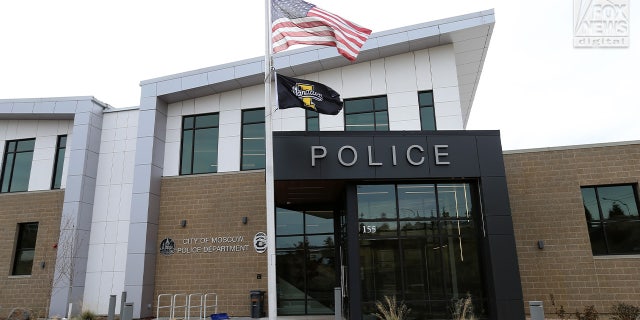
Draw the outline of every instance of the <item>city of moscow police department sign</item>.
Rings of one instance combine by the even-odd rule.
[[[160,244],[159,251],[163,256],[170,256],[176,253],[181,254],[226,253],[232,253],[247,252],[250,246],[244,236],[235,235],[229,236],[208,236],[190,237],[178,240],[178,245],[173,239],[168,237],[162,240]],[[253,243],[253,247],[257,253],[265,253],[267,246],[267,235],[263,232],[259,232],[254,236]]]

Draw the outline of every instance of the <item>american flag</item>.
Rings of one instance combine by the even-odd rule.
[[[272,4],[271,12],[272,32],[272,47],[274,53],[287,49],[291,45],[297,44],[335,46],[340,54],[351,61],[355,60],[362,46],[372,31],[329,12],[325,11],[310,3],[300,0],[271,0]]]

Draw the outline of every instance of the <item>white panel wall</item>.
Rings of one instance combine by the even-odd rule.
[[[420,121],[417,94],[417,82],[415,61],[413,52],[390,57],[385,59],[386,77],[389,120],[390,130],[396,131],[409,130],[420,130]]]
[[[414,52],[416,79],[416,86],[419,91],[431,90],[433,88],[430,57],[428,49],[423,50]]]
[[[71,145],[71,134],[73,126],[73,120],[0,120],[0,169],[2,165],[4,149],[7,140],[12,140],[36,138],[28,188],[29,191],[50,190],[55,160],[55,155],[57,139],[58,135],[67,135],[67,145]],[[65,152],[65,158],[61,188],[64,188],[66,184],[66,176],[69,152]]]
[[[342,69],[334,69],[330,70],[324,71],[318,73],[318,81],[330,87],[341,94],[341,99],[347,97],[343,86]],[[321,131],[344,131],[344,111],[342,111],[337,115],[329,115],[319,114],[319,123]]]
[[[434,94],[436,121],[439,130],[463,130],[463,125],[454,52],[451,45],[438,47],[394,56],[367,62],[357,63],[344,67],[296,77],[326,84],[340,93],[343,99],[387,95],[389,108],[389,124],[391,130],[421,130],[418,100],[418,91],[433,90]],[[218,172],[240,171],[241,127],[241,110],[262,107],[264,103],[264,87],[254,86],[181,102],[169,105],[165,151],[164,176],[179,176],[181,125],[181,118],[186,115],[219,112],[220,118]],[[282,110],[276,110],[273,114],[273,131],[302,131],[306,129],[305,113],[303,109],[293,108]],[[319,115],[320,131],[344,131],[344,115],[342,111],[339,115]]]
[[[138,118],[139,110],[134,109],[104,113],[94,204],[93,217],[89,242],[89,250],[87,266],[86,285],[84,293],[84,308],[102,314],[106,314],[108,305],[103,301],[108,301],[110,295],[115,294],[120,295],[124,288],[124,280],[130,215]]]
[[[452,44],[429,49],[430,63],[432,75],[433,91],[435,107],[436,124],[438,130],[463,130],[464,128],[459,94],[455,56]]]

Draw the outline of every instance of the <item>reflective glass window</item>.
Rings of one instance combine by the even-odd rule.
[[[334,233],[333,212],[331,211],[305,211],[305,227],[306,233],[311,233],[315,234],[320,233]]]
[[[276,269],[278,285],[278,315],[334,314],[334,298],[333,291],[336,284],[336,273],[334,223],[333,211],[314,210],[300,211],[282,208],[276,208]]]
[[[387,96],[381,96],[379,97],[373,97],[354,99],[344,101],[345,125],[345,131],[388,131],[389,128]]]
[[[622,254],[640,254],[640,218],[638,214],[638,201],[636,185],[613,185],[609,186],[594,186],[581,188],[586,221],[593,253],[595,255]]]
[[[306,114],[306,131],[318,131],[320,130],[319,125],[319,114],[316,112],[308,110],[305,110]]]
[[[398,197],[399,215],[401,219],[418,219],[433,218],[437,217],[437,213],[436,192],[434,184],[426,184],[424,185],[398,185]]]
[[[386,296],[395,296],[412,308],[411,317],[417,319],[440,319],[448,316],[452,300],[459,299],[469,294],[477,302],[478,316],[486,315],[481,268],[478,225],[474,221],[474,198],[478,188],[472,189],[472,184],[466,183],[445,183],[382,185],[358,185],[357,195],[362,287],[363,305],[362,313],[368,316],[375,312],[375,302],[381,300]]]
[[[360,220],[379,219],[395,219],[397,216],[396,202],[395,185],[360,185],[357,187],[358,203],[358,217]]]
[[[263,107],[262,109],[246,110],[242,110],[242,139],[241,170],[245,170],[264,169],[266,161],[265,158],[265,113]]]
[[[12,192],[27,191],[28,189],[31,168],[35,143],[35,139],[27,139],[23,140],[7,141],[5,149],[2,171],[2,179],[0,192]]]
[[[22,223],[18,224],[18,233],[13,266],[12,275],[30,275],[32,269],[34,258],[38,227],[37,221],[32,223]]]
[[[303,212],[299,211],[290,210],[282,208],[276,208],[276,234],[280,236],[289,235],[297,235],[304,234],[304,226],[303,222],[304,214]]]
[[[67,135],[62,135],[58,136],[54,164],[52,184],[51,189],[60,189],[61,185],[63,170],[66,148]]]
[[[435,111],[432,91],[427,91],[418,93],[420,114],[421,126],[421,130],[436,130],[436,126]]]
[[[183,122],[181,160],[180,174],[185,175],[217,172],[219,124],[219,115],[215,113],[213,114],[207,114],[187,116],[183,117]]]

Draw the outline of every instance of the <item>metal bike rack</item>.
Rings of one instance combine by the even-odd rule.
[[[175,294],[173,297],[173,303],[171,314],[171,319],[187,319],[188,307],[188,298],[187,294]],[[176,312],[180,310],[178,309],[184,309],[184,313],[183,317],[180,317]],[[180,300],[184,299],[184,304],[178,304],[180,298]]]
[[[191,313],[192,309],[197,308],[198,312],[197,314],[197,318],[202,318],[203,316],[203,294],[199,293],[192,293],[194,294],[189,294],[188,298],[187,311],[187,320],[190,320],[192,316]],[[199,299],[198,300],[200,301],[193,301],[195,300]]]
[[[216,314],[218,313],[218,298],[216,293],[206,293],[204,296],[204,311],[203,318],[204,318],[208,317],[211,313]],[[213,308],[213,312],[209,312],[211,308]],[[212,304],[207,303],[211,300]]]
[[[208,318],[210,314],[216,314],[218,311],[218,298],[216,293],[208,293],[204,294],[200,293],[194,293],[190,294],[159,294],[157,298],[156,311],[156,318],[161,319],[176,320],[178,319],[189,320],[193,318],[198,319]],[[166,315],[167,311],[168,309],[168,317],[162,317],[161,314]],[[197,308],[197,315],[191,311]],[[166,303],[168,297],[168,305]]]
[[[173,294],[159,294],[157,300],[156,316],[158,319],[162,318],[161,315],[161,310],[168,309],[168,314],[169,312],[167,319],[171,319],[173,316]],[[169,297],[169,304],[163,305],[161,304],[164,297]]]

